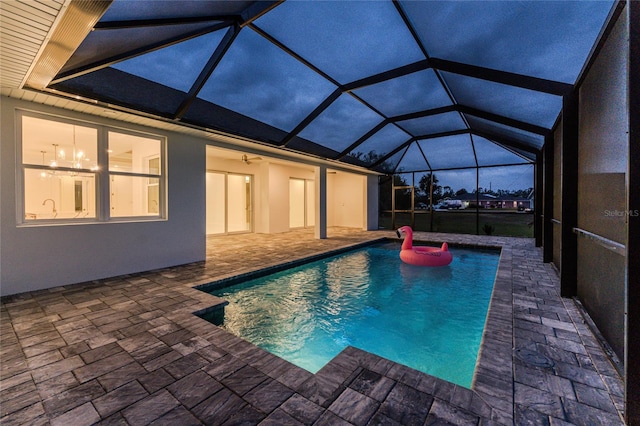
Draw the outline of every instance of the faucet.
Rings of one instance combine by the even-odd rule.
[[[48,200],[52,202],[52,211],[54,215],[54,219],[57,215],[57,211],[55,205],[55,200],[48,198],[49,199],[45,199],[42,204],[44,206]]]

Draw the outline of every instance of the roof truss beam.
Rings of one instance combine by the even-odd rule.
[[[501,145],[505,145],[506,147],[510,147],[534,154],[536,154],[541,150],[537,148],[527,144],[510,139],[508,139],[494,133],[485,131],[472,130],[471,133],[497,143]]]
[[[248,27],[255,31],[260,35],[278,47],[297,60],[335,85],[342,88],[339,82],[334,79],[330,76],[302,57],[278,40],[265,31],[254,23],[249,23]]]
[[[339,97],[343,94],[340,89],[336,89],[317,107],[300,123],[280,142],[279,146],[286,146],[292,140],[305,128],[327,108]]]
[[[389,119],[385,119],[374,127],[374,128],[369,131],[362,136],[352,144],[335,157],[333,159],[338,160],[342,158],[352,151],[366,140],[383,128],[389,123]]]
[[[342,87],[343,91],[353,91],[368,86],[376,84],[392,79],[430,68],[429,60],[423,60],[400,67],[351,82],[346,84]]]
[[[232,25],[228,30],[196,80],[193,84],[189,92],[177,110],[175,116],[176,120],[182,118],[191,104],[193,103],[198,93],[204,85],[211,74],[217,66],[239,33],[241,28],[237,25]]]
[[[104,22],[98,22],[92,29],[96,31],[105,30],[113,30],[150,27],[174,25],[180,25],[207,22],[217,23],[224,22],[228,25],[239,22],[241,22],[241,17],[237,15],[212,15],[210,16],[186,17],[174,19],[174,18],[153,19],[135,20],[110,21]]]
[[[139,48],[130,50],[68,71],[64,73],[59,74],[51,81],[51,85],[60,83],[70,79],[84,75],[107,67],[115,63],[128,59],[166,47],[209,33],[234,25],[233,22],[219,22],[209,27],[203,28],[193,31],[171,38],[159,41],[156,43]]]
[[[532,133],[546,136],[551,130],[541,126],[540,126],[506,117],[498,114],[492,113],[463,105],[456,105],[456,108],[459,112],[502,124]]]
[[[285,1],[283,0],[279,0],[275,1],[257,1],[253,3],[244,10],[241,14],[241,19],[240,26],[243,27],[250,24],[279,5]]]
[[[559,96],[563,96],[571,92],[573,85],[510,72],[503,71],[467,64],[436,58],[431,58],[430,61],[432,66],[437,69],[443,71],[494,82]]]
[[[440,107],[429,110],[420,111],[412,113],[404,114],[396,116],[390,117],[389,120],[393,122],[397,122],[419,118],[456,111],[456,105],[450,105],[448,106]]]

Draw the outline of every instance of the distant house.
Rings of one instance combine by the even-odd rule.
[[[454,197],[442,199],[440,204],[443,204],[450,208],[458,209],[462,209],[475,206],[476,202],[477,202],[480,208],[491,209],[503,209],[526,210],[532,210],[534,206],[533,199],[513,196],[504,196],[502,197],[489,194],[479,194],[476,199],[476,194],[472,193],[465,194],[461,194]]]

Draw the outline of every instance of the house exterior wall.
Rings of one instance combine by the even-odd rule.
[[[245,164],[239,161],[222,158],[217,158],[210,152],[207,156],[207,170],[214,171],[253,175],[253,231],[257,233],[275,233],[286,232],[290,230],[289,215],[289,180],[293,178],[313,181],[315,177],[314,171],[311,167],[307,168],[291,166],[271,162],[266,159],[255,161],[250,164]]]
[[[580,88],[580,96],[578,188],[578,228],[620,244],[626,245],[628,212],[626,206],[627,195],[626,178],[628,163],[628,115],[627,78],[628,56],[627,44],[628,32],[627,14],[622,13]],[[578,238],[578,286],[577,295],[602,333],[622,360],[624,351],[625,261],[624,255],[608,249],[589,238]]]
[[[203,260],[205,256],[205,173],[205,144],[197,139],[183,135],[160,131],[28,102],[2,97],[0,194],[0,294],[6,295],[70,284]],[[108,222],[67,225],[54,224],[18,225],[16,183],[19,172],[16,163],[16,108],[63,116],[110,126],[163,135],[167,137],[167,219],[136,222]]]
[[[267,166],[268,180],[268,192],[261,195],[263,199],[262,205],[260,211],[256,214],[268,214],[268,228],[259,230],[255,232],[274,233],[288,232],[290,230],[289,181],[292,178],[314,180],[314,174],[313,170],[308,170],[296,167],[291,167],[279,164],[271,163]],[[263,198],[268,197],[268,202]]]
[[[364,228],[363,203],[365,197],[363,180],[364,176],[341,172],[334,174],[328,174],[327,185],[327,225],[360,228]]]

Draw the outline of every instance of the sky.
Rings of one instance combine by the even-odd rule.
[[[291,132],[341,85],[432,57],[567,83],[575,82],[612,5],[611,1],[399,1],[400,8],[417,33],[416,42],[393,3],[386,1],[286,1],[242,29],[198,94],[199,98],[263,122],[285,132]],[[561,97],[450,73],[426,69],[344,93],[299,132],[299,136],[340,153],[386,119],[404,114],[416,113],[457,103],[548,128],[554,124],[562,106]],[[406,120],[385,126],[354,151],[385,154],[416,137],[432,168],[474,165],[474,151],[468,135],[425,140],[419,137],[444,131],[466,129],[468,123],[514,138],[539,149],[543,138],[454,112]],[[111,67],[187,93],[227,31],[222,29],[116,63]],[[169,1],[141,1],[117,0],[101,21],[178,17],[191,17],[239,12],[247,2]],[[512,155],[484,139],[478,142],[478,161],[481,165],[500,164],[513,159]],[[117,31],[127,34],[126,29],[95,31],[93,43],[85,45],[95,52]],[[428,168],[415,147],[411,147],[405,167]],[[157,34],[161,41],[162,28],[148,27],[149,34]],[[127,45],[109,46],[110,52],[126,51]],[[287,48],[281,48],[259,33],[264,32]],[[172,37],[181,27],[172,25]],[[185,24],[184,35],[194,29]],[[82,45],[76,55],[87,54]]]

